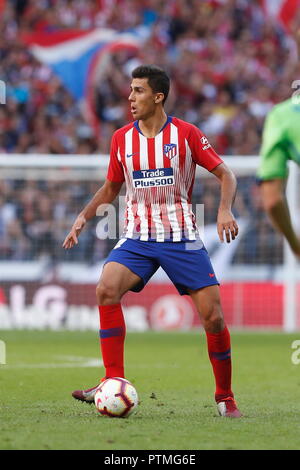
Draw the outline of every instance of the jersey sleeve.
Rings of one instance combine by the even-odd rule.
[[[123,167],[118,157],[118,145],[116,135],[114,134],[112,138],[110,152],[110,160],[107,173],[107,179],[112,182],[122,182],[125,180]]]
[[[192,154],[192,158],[195,162],[197,164],[203,167],[209,171],[211,171],[224,161],[218,156],[218,155],[213,148],[209,142],[206,136],[195,126],[191,124],[190,131],[188,137],[188,144],[190,148]]]
[[[257,175],[259,181],[270,180],[275,178],[284,179],[288,177],[288,165],[289,153],[285,147],[285,133],[282,120],[277,115],[275,107],[268,115],[265,121],[262,138],[262,143],[260,153],[260,161]]]

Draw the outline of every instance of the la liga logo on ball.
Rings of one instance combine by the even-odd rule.
[[[138,395],[136,390],[132,383],[123,378],[116,377],[107,379],[99,385],[95,394],[94,400],[96,408],[101,415],[112,417],[127,417],[135,411],[138,404]]]

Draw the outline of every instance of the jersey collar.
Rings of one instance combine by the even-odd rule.
[[[160,130],[158,134],[163,131],[168,124],[172,122],[172,116],[167,116],[167,120],[166,121]],[[135,127],[141,135],[143,135],[142,131],[140,129],[138,122],[138,120],[134,121],[134,123]]]

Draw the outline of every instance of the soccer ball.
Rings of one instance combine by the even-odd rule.
[[[97,409],[100,414],[112,417],[126,417],[130,415],[138,405],[138,397],[137,392],[133,385],[127,379],[115,377],[116,378],[109,378],[102,382],[97,389],[94,400]]]

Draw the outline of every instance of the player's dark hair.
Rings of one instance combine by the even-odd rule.
[[[168,97],[170,86],[170,80],[167,74],[164,70],[157,66],[153,65],[142,65],[135,68],[132,72],[132,78],[148,78],[148,83],[154,93],[164,93],[163,105]]]

